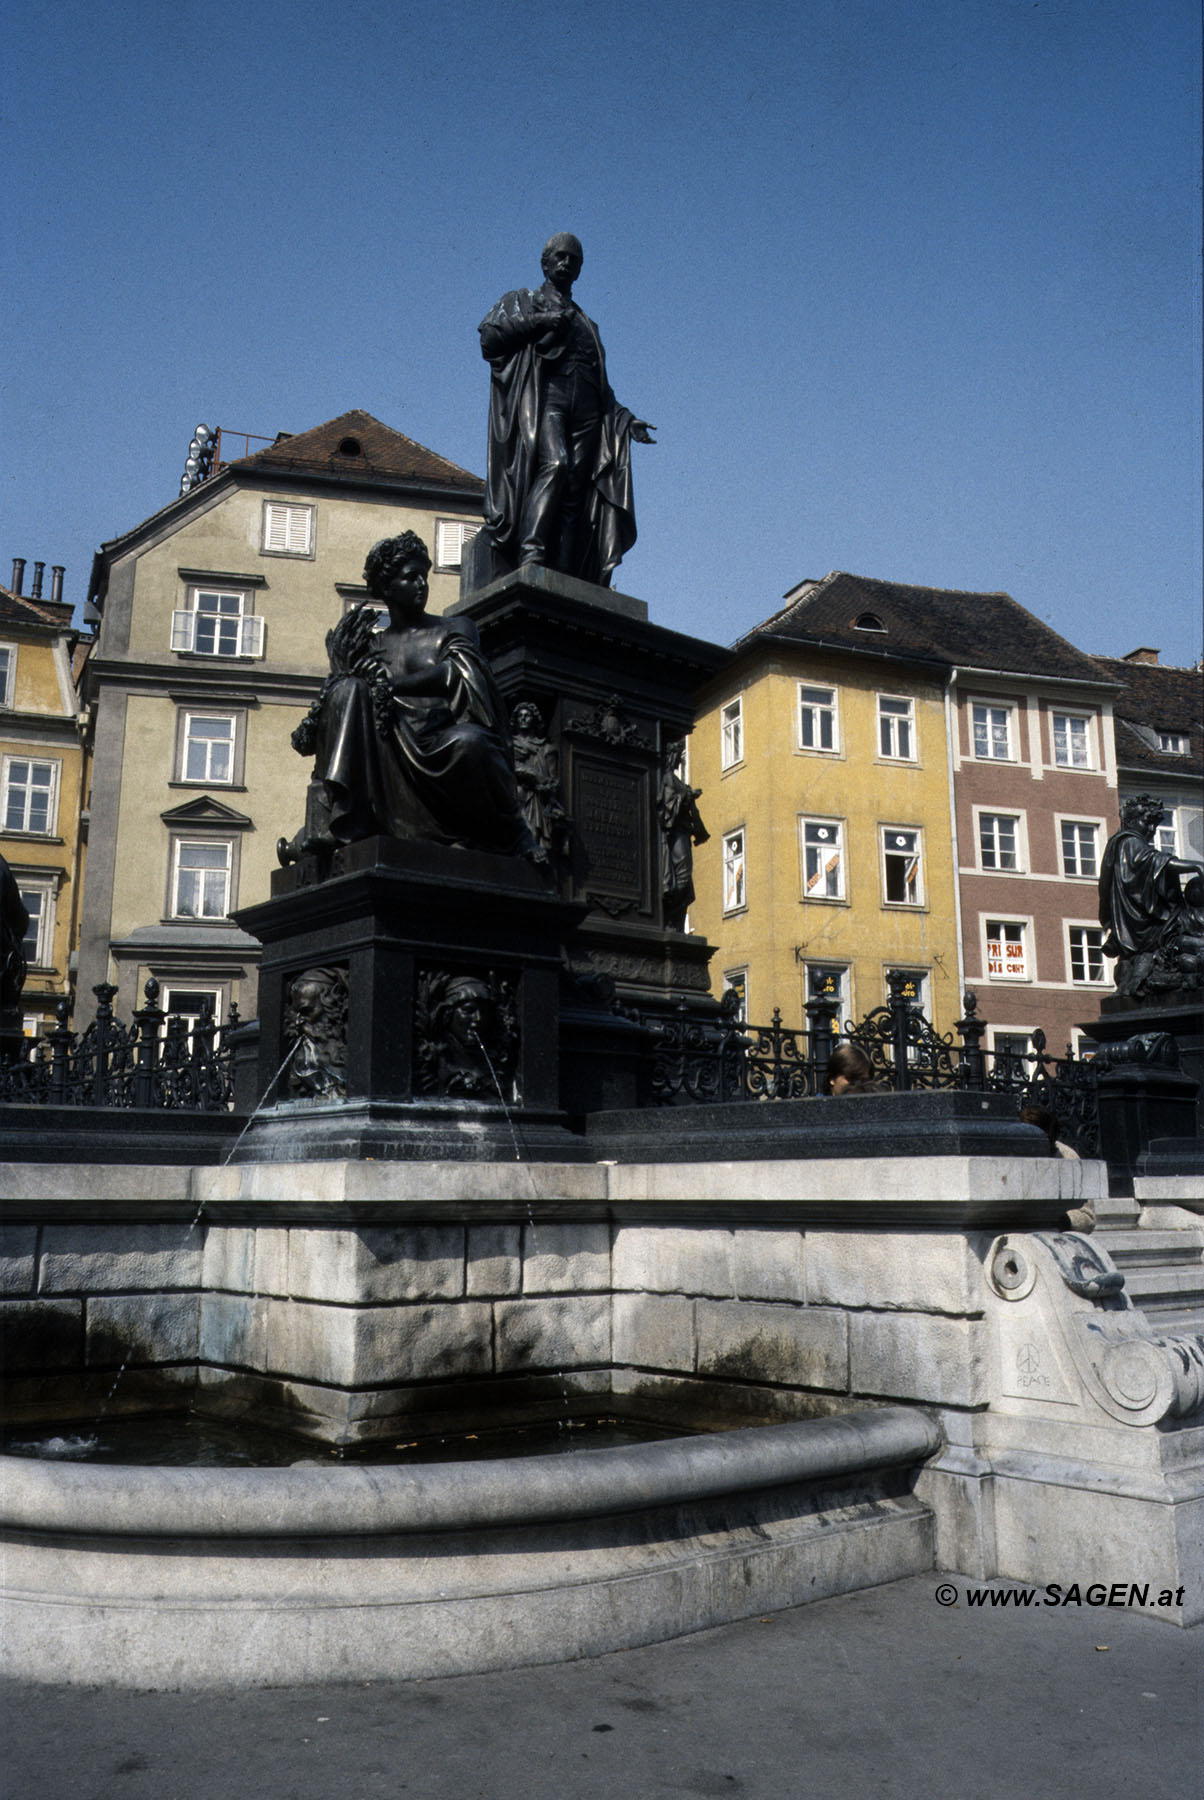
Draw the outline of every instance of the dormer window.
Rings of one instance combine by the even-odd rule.
[[[858,616],[854,622],[854,629],[862,631],[885,633],[887,629],[886,625],[877,614],[867,611]]]
[[[361,441],[352,435],[342,438],[338,446],[338,454],[347,457],[360,457],[363,453]]]
[[[1187,734],[1160,730],[1156,733],[1158,741],[1158,748],[1163,754],[1187,756],[1190,752],[1190,740]]]

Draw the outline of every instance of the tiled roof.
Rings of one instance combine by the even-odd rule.
[[[483,480],[391,428],[362,410],[353,410],[300,434],[280,436],[275,443],[232,464],[234,468],[252,470],[273,468],[375,478],[387,478],[462,489],[466,498],[478,499],[484,492]],[[358,444],[358,453],[343,447]]]
[[[1155,775],[1199,777],[1204,771],[1204,674],[1201,670],[1097,656],[1093,659],[1110,679],[1123,685],[1114,702],[1118,764],[1122,769]],[[1186,736],[1191,744],[1188,756],[1166,753],[1157,746],[1158,731],[1172,732]]]
[[[974,668],[1102,685],[1113,679],[1101,667],[1003,592],[986,593],[915,586],[835,571],[813,584],[739,641],[737,651],[765,638],[785,639],[818,646],[864,651],[948,667]],[[885,629],[866,629],[857,622],[874,619]]]
[[[16,594],[10,589],[0,585],[0,625],[54,627],[65,629],[70,626],[73,608],[70,604]]]

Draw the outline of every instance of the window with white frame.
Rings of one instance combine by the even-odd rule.
[[[1070,978],[1073,983],[1096,985],[1106,983],[1108,976],[1103,950],[1104,933],[1101,927],[1088,925],[1068,926]]]
[[[834,688],[808,686],[800,683],[798,690],[799,717],[798,728],[798,741],[801,749],[818,751],[835,751],[838,747],[837,720],[837,693]]]
[[[52,966],[57,879],[43,881],[22,876],[18,880],[18,891],[28,914],[28,923],[22,943],[22,952],[30,968],[46,968]]]
[[[971,706],[972,741],[974,758],[980,760],[1014,760],[1014,709],[1009,705],[975,701]]]
[[[234,714],[203,712],[184,708],[180,739],[179,780],[205,785],[231,785],[235,779],[235,754],[237,739],[238,718]]]
[[[171,916],[180,919],[223,919],[230,911],[233,845],[230,840],[209,838],[199,839],[180,837],[173,842],[171,897]]]
[[[437,571],[454,571],[461,567],[464,551],[482,529],[482,521],[478,519],[437,519],[435,530],[435,567]]]
[[[742,1022],[748,1019],[748,971],[745,967],[724,972],[722,979],[722,992],[724,996],[734,995],[736,999],[728,1004],[734,1007],[734,1018]]]
[[[1009,1064],[1024,1066],[1031,1056],[1032,1046],[1031,1034],[1027,1032],[996,1030],[993,1035],[991,1046],[995,1056],[997,1070]]]
[[[262,657],[264,647],[264,619],[248,611],[249,595],[246,590],[199,586],[190,590],[188,607],[176,610],[172,616],[171,648],[174,652],[223,657]]]
[[[262,539],[261,549],[266,554],[301,557],[309,557],[313,554],[315,507],[311,504],[264,501],[263,506]]]
[[[914,700],[906,697],[878,695],[879,750],[882,757],[900,760],[915,760]]]
[[[1055,712],[1051,714],[1054,762],[1056,766],[1077,769],[1091,769],[1093,765],[1089,715]]]
[[[1177,822],[1173,811],[1164,810],[1156,829],[1156,844],[1159,849],[1172,855],[1178,855],[1178,839]]]
[[[1021,823],[1019,815],[981,812],[979,816],[979,838],[980,864],[983,870],[999,872],[1017,872],[1022,868],[1021,845]]]
[[[10,755],[4,757],[0,816],[5,831],[51,836],[56,828],[60,764],[57,760]]]
[[[1027,920],[987,918],[985,922],[986,975],[989,980],[1029,980],[1029,926]]]
[[[17,654],[17,646],[9,644],[0,644],[0,707],[11,708],[15,701],[15,685]]]
[[[1099,871],[1099,822],[1062,819],[1060,823],[1061,852],[1063,874],[1069,877],[1082,877],[1097,878]]]
[[[191,1044],[193,1031],[207,1010],[215,1023],[221,1024],[222,992],[221,988],[188,988],[172,986],[165,989],[162,996],[161,1005],[165,1015],[163,1031],[167,1030],[167,1018],[178,1017],[184,1021],[188,1039]]]
[[[721,768],[726,769],[740,762],[744,756],[742,698],[738,697],[721,708]]]
[[[883,868],[883,889],[885,903],[893,905],[920,905],[923,901],[921,835],[918,830],[886,826],[881,829]]]
[[[1157,734],[1159,750],[1164,754],[1180,756],[1187,756],[1190,752],[1190,739],[1188,734],[1177,732],[1159,730]]]
[[[843,851],[843,821],[832,819],[800,818],[800,831],[802,858],[803,896],[805,900],[843,900],[846,896],[845,870]]]
[[[725,913],[742,909],[747,903],[745,852],[745,834],[742,829],[724,835],[722,843],[723,909]]]

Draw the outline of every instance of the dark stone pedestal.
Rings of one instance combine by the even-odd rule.
[[[1114,995],[1102,1001],[1099,1019],[1083,1022],[1080,1028],[1096,1041],[1112,1066],[1100,1075],[1099,1090],[1101,1145],[1114,1191],[1131,1191],[1132,1174],[1145,1168],[1154,1140],[1176,1140],[1185,1164],[1198,1167],[1204,1136],[1204,993],[1197,989],[1180,993],[1165,1006]],[[1131,1040],[1166,1033],[1174,1042],[1179,1067],[1141,1059],[1141,1046],[1131,1046]]]
[[[306,861],[274,875],[272,899],[239,912],[239,924],[262,940],[257,1094],[268,1096],[235,1153],[237,1162],[359,1158],[492,1161],[580,1159],[583,1143],[571,1133],[560,1103],[559,1029],[562,947],[583,909],[558,897],[544,872],[519,860],[424,843],[372,838],[339,852],[337,873],[319,882]],[[334,1049],[320,1030],[298,1044],[297,997],[323,983],[345,997],[345,1029]]]
[[[693,694],[728,658],[724,648],[650,624],[642,601],[543,569],[534,567],[509,574],[474,592],[467,578],[460,606],[477,624],[483,648],[510,709],[522,699],[535,704],[558,762],[564,809],[572,819],[571,845],[554,867],[560,895],[589,909],[572,949],[573,965],[612,977],[624,1004],[666,1013],[684,999],[709,1014],[709,943],[667,925],[658,795],[665,746],[688,736],[693,724]]]

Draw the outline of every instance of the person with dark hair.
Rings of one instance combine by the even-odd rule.
[[[884,1084],[875,1078],[872,1064],[867,1054],[858,1046],[847,1040],[836,1045],[830,1056],[823,1086],[825,1093],[836,1096],[886,1092]]]
[[[636,536],[630,469],[630,442],[655,443],[650,426],[617,402],[608,382],[603,346],[596,325],[572,300],[572,288],[584,261],[580,242],[572,233],[557,233],[546,242],[540,261],[545,280],[539,288],[508,291],[479,326],[482,354],[491,367],[485,530],[502,571],[525,565],[543,566],[604,586]]]
[[[519,806],[510,735],[503,705],[470,619],[437,617],[426,612],[430,556],[420,537],[409,531],[377,543],[368,554],[363,575],[374,602],[350,611],[326,637],[332,670],[309,713],[293,734],[294,749],[316,757],[309,818],[301,833],[277,847],[282,862],[377,835],[437,842],[547,860],[532,841]],[[389,615],[383,629],[378,622],[381,606]]]

